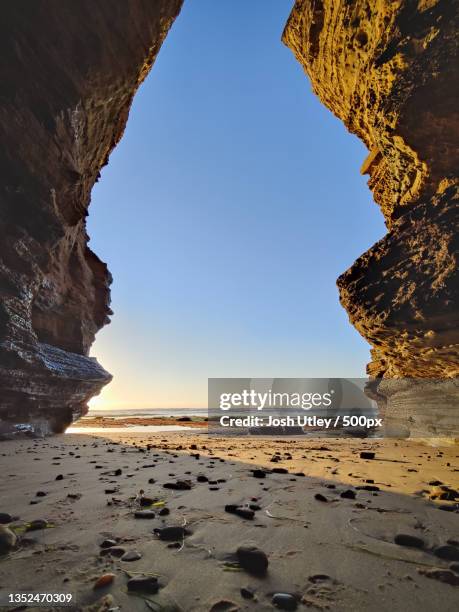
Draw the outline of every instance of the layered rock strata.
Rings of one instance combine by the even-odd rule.
[[[110,320],[110,275],[106,266],[89,248],[86,222],[91,191],[110,155],[123,133],[134,94],[148,73],[167,33],[182,4],[182,0],[79,0],[71,3],[58,0],[35,0],[31,2],[8,2],[3,6],[0,33],[2,68],[0,91],[0,325],[0,429],[10,422],[42,422],[45,429],[62,432],[70,422],[87,411],[87,401],[111,380],[111,376],[88,353],[97,331]]]
[[[416,433],[453,434],[458,416],[439,418],[445,409],[458,410],[459,338],[458,279],[458,210],[459,114],[457,108],[457,50],[458,2],[454,0],[394,0],[390,2],[358,0],[297,0],[283,34],[283,40],[292,50],[310,78],[313,89],[326,106],[345,123],[346,127],[366,143],[369,153],[361,168],[362,173],[369,175],[369,186],[385,218],[388,231],[386,236],[365,253],[338,280],[341,303],[347,311],[351,322],[372,347],[368,372],[373,380],[368,391],[401,431],[410,421]]]
[[[375,380],[373,386],[394,409],[398,409],[393,386],[379,384],[379,378],[446,379],[459,375],[459,335],[458,218],[459,114],[457,102],[458,82],[458,25],[459,3],[455,0],[297,0],[284,31],[283,40],[303,66],[318,97],[367,146],[369,153],[360,171],[369,175],[368,184],[385,218],[388,233],[352,265],[338,280],[341,303],[347,311],[351,322],[372,347],[368,373]],[[445,402],[457,408],[458,394],[454,397],[449,384]]]

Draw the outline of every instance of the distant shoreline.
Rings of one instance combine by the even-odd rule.
[[[207,417],[182,415],[158,417],[156,416],[148,416],[144,417],[138,416],[124,416],[120,417],[110,416],[97,416],[89,415],[72,424],[72,427],[85,428],[115,428],[135,426],[178,426],[194,428],[202,428],[207,427],[208,421]]]

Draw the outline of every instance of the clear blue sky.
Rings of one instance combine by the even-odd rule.
[[[93,248],[113,272],[112,306],[115,313],[112,324],[100,331],[92,352],[115,377],[94,405],[100,407],[178,407],[207,405],[207,377],[277,377],[362,376],[369,357],[368,346],[351,326],[339,302],[335,279],[363,252],[385,233],[382,217],[358,171],[367,151],[317,99],[300,65],[279,39],[293,2],[289,0],[186,0],[151,72],[135,98],[124,137],[112,156],[93,192],[88,226]]]

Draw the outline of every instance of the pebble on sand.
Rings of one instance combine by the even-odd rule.
[[[113,582],[115,578],[115,574],[111,573],[107,573],[99,577],[95,582],[93,587],[94,589],[98,589],[103,588],[108,586]]]
[[[450,545],[443,545],[434,549],[434,555],[442,559],[450,561],[459,561],[459,549],[454,546]]]
[[[139,510],[134,513],[135,518],[140,519],[154,519],[156,515],[154,514],[156,513],[151,510]]]
[[[277,593],[273,595],[272,600],[273,605],[279,609],[284,610],[296,610],[298,606],[298,601],[295,596],[288,593]]]
[[[127,586],[128,592],[141,592],[151,594],[155,594],[159,591],[159,586],[158,579],[153,576],[139,576],[128,579]]]
[[[0,512],[0,524],[7,524],[12,522],[13,521],[13,517],[10,514],[6,513]]]
[[[161,540],[166,541],[173,541],[182,540],[188,532],[184,527],[180,526],[169,526],[161,528],[157,528],[153,531]]]
[[[421,538],[408,534],[399,533],[395,536],[394,541],[396,545],[415,548],[424,548],[424,542]]]
[[[31,531],[45,529],[48,525],[48,521],[44,519],[34,519],[36,520],[31,521],[27,528],[27,531]]]
[[[267,555],[261,550],[254,546],[240,546],[236,552],[236,556],[241,567],[250,573],[260,576],[262,576],[266,574],[269,563]]]
[[[225,507],[225,512],[231,513],[246,519],[251,520],[254,518],[255,512],[248,508],[244,508],[239,506],[235,504],[226,504]]]

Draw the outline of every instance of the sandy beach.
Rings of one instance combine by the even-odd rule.
[[[158,434],[112,433],[108,430],[100,435],[67,434],[43,440],[24,439],[4,442],[1,447],[2,477],[0,483],[2,542],[7,528],[17,535],[16,547],[0,559],[0,592],[36,592],[73,593],[72,609],[218,611],[291,609],[385,611],[457,610],[459,598],[459,476],[457,447],[435,447],[404,441],[244,438],[222,439],[191,431]]]

